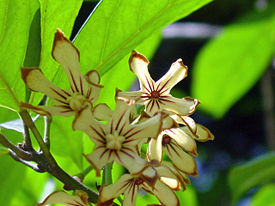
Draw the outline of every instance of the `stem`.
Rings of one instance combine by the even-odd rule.
[[[29,114],[26,110],[22,110],[21,112],[20,110],[20,115],[23,120],[28,128],[30,128],[36,139],[42,151],[42,154],[37,153],[33,153],[34,159],[38,164],[38,167],[46,171],[58,179],[66,185],[72,189],[77,190],[81,190],[87,193],[89,197],[89,201],[96,203],[98,198],[98,194],[90,189],[85,185],[78,181],[68,174],[62,169],[60,168],[55,160],[49,151],[39,132],[33,122]]]
[[[17,147],[10,142],[4,135],[0,133],[0,143],[4,146],[8,148],[19,157],[25,160],[33,160],[33,159],[30,153],[27,152],[18,147]]]
[[[25,165],[29,167],[37,172],[41,173],[46,171],[44,171],[44,170],[40,168],[36,165],[27,161],[24,160],[18,157],[17,154],[12,151],[10,151],[9,154],[13,159],[19,162],[24,164]]]
[[[88,167],[80,173],[76,174],[75,176],[76,176],[82,180],[84,179],[87,174],[93,170],[93,168],[94,167],[90,166]]]
[[[24,142],[24,147],[25,149],[31,151],[29,150],[34,150],[32,146],[32,144],[30,136],[29,129],[23,120],[24,134],[23,132]]]
[[[32,120],[32,119],[29,114],[26,110],[21,110],[19,114],[25,123],[27,127],[31,129],[32,132],[40,147],[40,148],[51,166],[54,166],[56,163],[54,159],[50,153],[40,134],[38,130]]]
[[[102,185],[107,185],[112,184],[112,168],[113,162],[109,163],[107,163],[104,168],[103,170]]]
[[[49,151],[50,149],[50,125],[52,121],[52,118],[48,116],[45,116],[44,119],[45,128],[44,129],[44,141]]]

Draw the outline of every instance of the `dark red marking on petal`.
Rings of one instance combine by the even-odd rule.
[[[114,133],[113,132],[113,119],[111,119],[110,128],[110,134]]]
[[[128,133],[135,129],[135,127],[133,127],[131,128],[123,134],[123,136],[127,136]]]
[[[149,93],[152,92],[143,84],[142,83],[143,88]]]
[[[128,147],[123,146],[121,150],[128,150],[134,153],[135,151],[132,149]]]
[[[106,134],[103,128],[101,127],[100,128],[101,132],[105,137],[106,135]]]
[[[59,113],[65,113],[72,112],[71,108],[70,110],[59,111],[61,112]]]
[[[154,90],[153,84],[151,85],[147,77],[145,77],[146,79],[146,81],[149,87],[150,91],[149,93],[152,93],[150,92]]]
[[[168,83],[171,79],[170,77],[165,83],[166,84],[163,84],[161,88],[160,87],[159,91],[163,91],[162,90]],[[159,83],[158,87],[160,85]]]
[[[160,108],[160,106],[159,101],[155,101],[155,102],[157,106],[159,110]]]
[[[65,102],[56,98],[53,99],[63,104],[68,105],[70,104],[67,102]]]
[[[119,151],[125,154],[130,157],[130,158],[135,159],[135,157],[129,153],[125,151],[121,150]]]
[[[66,100],[68,98],[66,97],[65,96],[61,94],[53,88],[51,86],[50,88],[51,90],[57,94],[57,95]]]
[[[60,90],[66,94],[66,95],[70,97],[71,95],[66,91],[62,89]]]
[[[81,94],[84,95],[83,86],[83,84],[81,76],[79,76],[79,80],[80,86]]]
[[[122,163],[122,161],[119,155],[117,150],[114,150],[114,152],[118,160]]]
[[[125,110],[121,115],[116,125],[115,130],[118,130],[119,124],[120,126],[121,121],[124,116],[126,112]]]
[[[100,158],[102,158],[104,155],[104,153],[105,155],[108,150],[109,152],[109,149],[105,149],[101,154],[99,157]]]
[[[97,135],[104,141],[106,141],[104,136],[91,125],[89,125],[90,128],[95,132],[96,132]]]
[[[162,141],[162,145],[166,145],[171,143],[171,137],[167,135],[164,135]]]
[[[89,87],[86,95],[86,99],[89,99],[91,94],[92,89],[93,88]]]
[[[126,123],[126,120],[123,125],[121,127],[119,133],[120,136],[122,132],[125,127]]]
[[[115,150],[111,150],[109,149],[108,159],[110,159],[110,158],[112,154]]]
[[[73,82],[75,88],[78,93],[79,91],[77,85],[75,81],[74,76],[73,76],[70,68],[68,68],[69,70],[70,75]]]
[[[172,149],[177,155],[178,156],[180,157],[180,155],[176,150],[172,144],[169,144],[170,148],[172,148]]]
[[[164,93],[170,89],[168,88],[162,91],[160,91],[160,95]]]
[[[139,130],[138,130],[127,136],[124,135],[126,140],[127,139],[128,139],[134,135],[135,135],[144,130],[145,129],[141,129]]]

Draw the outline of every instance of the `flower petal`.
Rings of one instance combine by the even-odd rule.
[[[158,89],[159,88],[167,94],[168,93],[170,93],[170,90],[179,82],[184,79],[187,75],[187,70],[188,70],[187,66],[184,65],[181,59],[178,59],[177,61],[172,64],[168,72],[160,79],[156,82],[156,85],[158,85]]]
[[[44,76],[40,68],[21,68],[21,74],[22,78],[27,86],[30,90],[40,92],[45,94],[56,102],[66,102],[66,100],[70,95],[70,94],[56,86]]]
[[[89,108],[87,108],[78,113],[75,118],[73,122],[73,129],[75,130],[79,130],[83,131],[88,134],[91,139],[96,143],[100,143],[104,144],[105,142],[105,138],[106,132],[105,134],[106,129],[106,125],[98,121],[93,117],[92,112]]]
[[[53,45],[52,54],[53,58],[61,65],[65,72],[70,82],[72,92],[78,92],[82,94],[82,95],[87,93],[88,86],[87,82],[82,74],[81,74],[79,62],[80,58],[80,54],[77,48],[66,38],[59,28],[55,34],[55,36]]]
[[[116,95],[116,99],[126,101],[124,102],[129,102],[129,100],[133,100],[137,103],[135,104],[144,104],[144,103],[141,97],[142,96],[142,92],[140,91],[132,91],[126,92],[118,90],[117,89]]]
[[[172,115],[171,117],[179,124],[181,124],[187,126],[191,132],[196,133],[197,127],[195,121],[190,117],[186,116]]]
[[[210,140],[214,140],[214,136],[207,128],[202,125],[198,124],[196,124],[196,133],[192,132],[188,127],[182,127],[183,132],[184,131],[188,134],[193,138],[197,140],[197,141],[204,142]]]
[[[118,153],[119,159],[118,157],[114,160],[118,163],[122,165],[128,169],[131,174],[138,174],[146,168],[146,161],[137,155],[137,153],[133,153],[136,151],[123,150],[119,150]]]
[[[179,200],[178,199],[174,192],[166,185],[160,181],[157,181],[155,185],[154,189],[151,190],[153,194],[157,197],[162,204],[166,206],[180,206]]]
[[[196,143],[192,137],[179,128],[174,128],[172,129],[166,130],[161,133],[164,134],[165,134],[174,139],[179,146],[187,152],[189,152],[195,156],[199,155],[197,153],[197,147]]]
[[[171,138],[171,143],[166,145],[163,150],[168,155],[175,167],[189,175],[195,176],[199,175],[197,173],[197,168],[196,163],[193,157],[185,152],[184,151],[180,146],[178,146],[176,142],[172,139]]]
[[[152,87],[155,83],[152,79],[148,71],[148,66],[149,62],[146,57],[139,53],[135,51],[132,51],[132,54],[129,60],[130,70],[135,73],[138,78],[140,83],[140,87],[143,91],[147,89]]]
[[[124,135],[126,139],[126,141],[128,141],[127,145],[132,145],[136,144],[134,140],[141,141],[142,139],[151,137],[152,138],[157,138],[158,134],[160,133],[162,124],[162,120],[164,116],[163,113],[158,113],[158,114],[150,118],[149,119],[138,124],[133,125],[129,125],[129,127],[128,131],[125,132],[121,135]]]
[[[85,193],[81,191],[82,192],[78,194],[80,195],[70,195],[63,191],[56,191],[49,195],[42,203],[38,204],[38,206],[45,206],[51,204],[60,204],[72,206],[72,205],[77,206],[89,206],[88,201],[88,195]]]
[[[34,106],[27,103],[25,103],[21,102],[20,105],[21,108],[24,108],[29,109],[37,113],[38,114],[45,116],[45,115],[50,116],[58,115],[60,116],[64,116],[68,117],[74,115],[75,113],[70,107],[62,106],[64,105],[54,106]]]
[[[121,194],[125,192],[126,189],[129,189],[129,187],[133,182],[134,184],[134,179],[132,175],[128,174],[124,174],[113,184],[105,186],[104,184],[101,188],[100,187],[98,202],[98,206],[105,206],[113,204],[105,204],[110,200],[112,200],[116,198]]]
[[[147,159],[150,161],[154,161],[161,162],[162,158],[162,136],[161,138],[160,136],[156,139],[151,138],[149,144],[148,143],[147,154]]]
[[[140,188],[139,187],[138,185],[133,184],[131,185],[130,185],[129,189],[126,190],[124,194],[123,206],[135,206],[136,204],[136,198]]]
[[[94,117],[98,120],[103,121],[101,120],[106,121],[110,119],[113,113],[113,112],[109,107],[108,105],[104,103],[101,103],[99,104],[94,107],[92,112]]]
[[[113,151],[106,148],[104,147],[106,146],[95,146],[95,147],[92,153],[87,155],[84,155],[85,158],[89,161],[92,166],[96,171],[97,176],[100,176],[100,171],[105,165],[106,164],[114,160],[115,159],[115,155]]]
[[[109,122],[108,120],[108,124],[107,126],[109,130],[108,132],[112,134],[115,131],[119,131],[119,134],[123,133],[123,131],[127,130],[127,127],[130,123],[130,115],[132,107],[134,106],[133,101],[127,103],[121,100],[116,101],[116,103],[117,103],[115,111],[114,111],[110,120]]]
[[[99,85],[100,81],[100,77],[99,73],[95,70],[91,70],[87,72],[84,77],[85,77],[86,81],[90,84],[92,85],[101,86]]]
[[[172,97],[170,94],[169,97],[163,98],[164,99],[160,100],[160,104],[161,108],[166,110],[171,111],[179,115],[187,116],[188,115],[192,114],[195,110],[199,103],[200,102],[196,99],[188,98],[181,98],[183,99]]]

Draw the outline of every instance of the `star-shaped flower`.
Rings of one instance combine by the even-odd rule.
[[[148,67],[149,61],[141,54],[135,51],[133,51],[129,61],[131,71],[135,73],[139,80],[140,86],[140,91],[128,92],[117,92],[117,97],[126,101],[130,99],[135,99],[136,103],[145,105],[145,109],[148,114],[153,115],[157,112],[161,110],[166,110],[176,114],[183,115],[185,116],[193,113],[199,103],[198,99],[186,98],[176,98],[171,95],[170,91],[176,84],[187,76],[187,67],[183,63],[181,59],[179,59],[171,65],[170,70],[160,79],[156,82],[152,79],[148,71]]]
[[[147,167],[143,172],[135,175],[131,174],[125,174],[120,177],[117,182],[111,185],[103,186],[100,189],[98,206],[105,206],[112,205],[114,199],[120,196],[120,194],[124,194],[123,206],[136,206],[136,199],[138,192],[142,189],[156,196],[159,200],[164,206],[179,206],[179,201],[173,190],[165,183],[161,179],[156,169],[152,167]],[[164,171],[163,168],[159,169],[167,173],[164,175],[169,178],[176,178],[175,181],[178,181],[177,177],[168,170]]]
[[[103,86],[99,85],[100,77],[96,70],[91,70],[84,76],[81,74],[79,62],[80,58],[80,54],[77,48],[64,36],[62,32],[58,29],[55,35],[52,52],[53,58],[61,65],[67,76],[70,83],[70,90],[63,90],[55,85],[45,77],[40,68],[21,68],[22,77],[25,83],[30,90],[43,93],[53,100],[53,106],[35,106],[25,103],[21,103],[21,106],[32,110],[41,115],[53,115],[70,116],[74,115],[87,107],[92,108],[92,104],[96,101]]]
[[[134,102],[130,100],[129,104],[123,101],[118,100],[116,108],[111,117],[106,125],[96,120],[91,111],[86,109],[79,113],[73,124],[73,129],[81,130],[88,134],[95,144],[93,152],[89,155],[85,155],[86,158],[97,172],[98,177],[100,175],[100,171],[105,164],[114,160],[128,169],[130,173],[137,173],[143,169],[146,161],[139,157],[137,149],[139,143],[145,138],[151,137],[152,138],[156,138],[161,131],[161,127],[163,115],[159,113],[153,117],[139,124],[131,124],[130,120],[132,109]]]
[[[51,204],[61,204],[69,206],[89,206],[88,201],[88,196],[85,192],[78,190],[76,190],[76,195],[70,195],[63,191],[57,191],[52,193],[41,203],[36,206],[45,206]]]
[[[185,173],[193,176],[197,176],[197,169],[195,161],[192,155],[197,157],[197,148],[195,140],[202,141],[213,140],[214,138],[213,134],[209,130],[203,126],[195,123],[195,122],[192,118],[185,116],[172,115],[171,117],[178,123],[185,126],[178,128],[172,128],[164,130],[161,132],[157,139],[150,139],[148,146],[147,155],[148,161],[154,161],[161,162],[162,158],[163,152],[166,153],[171,160],[174,166],[179,170]]]

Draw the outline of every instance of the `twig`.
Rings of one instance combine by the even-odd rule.
[[[13,159],[19,162],[24,164],[25,165],[29,167],[37,172],[41,173],[44,172],[46,172],[40,168],[36,165],[27,161],[24,160],[18,157],[17,154],[12,151],[10,151],[9,154]]]
[[[0,143],[4,146],[10,149],[10,151],[11,151],[19,157],[25,160],[33,160],[32,155],[29,153],[14,145],[2,134],[0,132]]]
[[[52,120],[52,118],[48,116],[45,116],[44,119],[44,126],[45,124],[44,133],[44,140],[45,144],[49,151],[50,149],[50,127]]]

